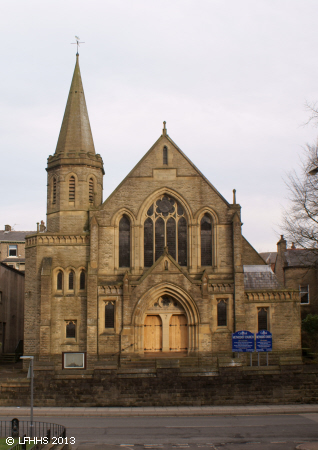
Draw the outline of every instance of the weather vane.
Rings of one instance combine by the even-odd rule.
[[[77,55],[78,53],[78,49],[81,43],[86,43],[84,42],[80,42],[80,38],[77,36],[75,36],[76,42],[74,43],[70,43],[73,44],[77,45]]]

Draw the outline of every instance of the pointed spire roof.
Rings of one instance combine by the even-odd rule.
[[[72,81],[66,106],[62,124],[56,149],[55,155],[62,154],[70,156],[73,152],[77,153],[80,152],[91,153],[95,154],[95,150],[88,114],[84,93],[80,70],[79,63],[79,56],[77,52],[76,57],[76,63]]]

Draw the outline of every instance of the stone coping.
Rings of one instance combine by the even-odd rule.
[[[176,406],[158,407],[153,406],[145,407],[34,407],[34,420],[38,417],[48,416],[49,417],[58,417],[62,416],[73,417],[81,416],[94,417],[138,416],[201,416],[224,415],[258,415],[281,414],[297,414],[318,413],[318,404],[290,404],[288,405],[253,405],[231,406]],[[26,417],[30,416],[30,407],[11,407],[0,406],[0,417],[9,417],[13,416]]]

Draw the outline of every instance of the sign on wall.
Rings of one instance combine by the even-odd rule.
[[[232,351],[235,352],[253,352],[255,348],[255,346],[254,342],[255,338],[254,334],[246,330],[241,330],[234,333],[232,335]]]

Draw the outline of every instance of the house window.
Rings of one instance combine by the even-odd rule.
[[[303,304],[309,304],[309,285],[304,285],[306,286],[300,286],[299,291],[300,289],[300,303]]]
[[[52,193],[52,204],[56,204],[56,179],[54,176],[53,180]]]
[[[163,165],[168,165],[168,150],[166,146],[163,149]]]
[[[119,267],[130,267],[130,221],[127,215],[124,215],[121,219],[119,223]]]
[[[80,277],[80,290],[84,290],[85,288],[85,271],[83,270],[81,270]]]
[[[74,290],[74,272],[72,269],[69,273],[69,287],[68,285],[69,290]]]
[[[57,290],[62,290],[63,288],[63,273],[60,269],[59,272],[57,274]]]
[[[212,222],[211,218],[208,214],[204,214],[201,220],[200,226],[201,242],[201,266],[212,266]]]
[[[67,321],[66,324],[66,338],[76,339],[76,321]]]
[[[93,178],[90,178],[89,181],[89,202],[90,204],[94,204],[94,182]]]
[[[268,331],[268,308],[258,308],[258,331],[260,331],[264,330]]]
[[[220,300],[218,300],[217,309],[217,323],[218,327],[225,326],[227,326],[227,301],[222,299]]]
[[[8,256],[11,257],[17,257],[17,245],[9,245],[9,252]]]
[[[114,316],[115,310],[115,306],[114,302],[108,302],[105,306],[105,328],[107,329],[112,328],[113,330],[114,326],[114,322],[115,314]]]
[[[69,200],[70,202],[74,202],[75,200],[75,177],[73,176],[71,176],[69,180]]]
[[[165,245],[167,246],[169,254],[175,259],[180,266],[187,266],[187,222],[183,208],[175,199],[167,195],[163,195],[148,208],[147,217],[144,223],[144,267],[151,267],[154,263],[163,253]]]

